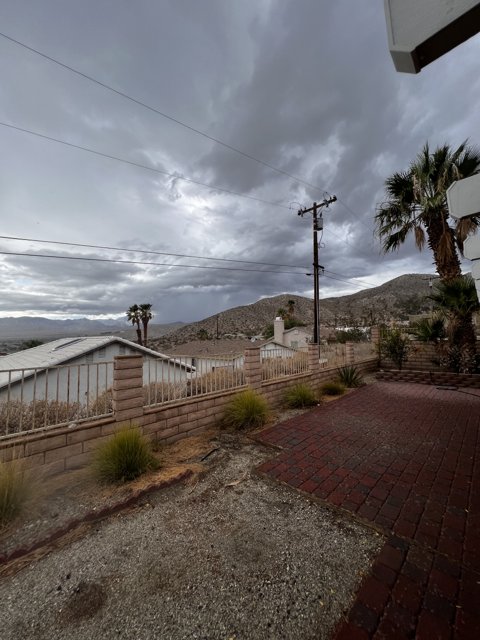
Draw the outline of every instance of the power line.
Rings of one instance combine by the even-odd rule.
[[[282,208],[290,211],[290,207],[277,203],[265,200],[257,197],[239,193],[228,189],[210,185],[205,183],[181,176],[147,165],[139,163],[83,146],[50,136],[31,130],[3,122],[0,122],[0,126],[35,136],[39,138],[60,144],[92,154],[139,168],[180,180],[206,188],[213,191],[217,191],[244,198],[265,204]]]
[[[82,248],[110,250],[128,253],[137,253],[168,256],[174,257],[189,258],[234,263],[251,264],[276,267],[285,267],[305,270],[305,266],[257,261],[241,260],[195,255],[161,252],[154,250],[136,249],[110,246],[49,240],[14,236],[0,235],[0,239],[19,241],[32,242],[43,244],[52,244],[66,246],[72,246]],[[344,282],[358,286],[374,287],[377,286],[355,278],[356,282],[350,282],[341,278],[348,278],[344,274],[340,274],[324,268],[324,275],[329,273],[340,278]],[[326,278],[331,276],[325,275]],[[261,272],[265,270],[258,270]]]
[[[81,256],[76,256],[56,255],[18,252],[0,251],[0,255],[14,256],[19,257],[28,257],[50,259],[108,263],[166,267],[216,270],[229,271],[237,271],[259,273],[288,274],[291,275],[306,275],[308,274],[298,272],[279,270],[257,269],[248,269],[240,267],[228,267],[197,265],[192,265],[169,263],[162,263],[147,261],[121,260],[109,258],[97,258]],[[362,289],[361,285],[329,276],[324,276],[334,280],[338,280]]]
[[[374,285],[365,281],[363,281],[355,277],[354,277],[357,283],[358,282],[362,286],[375,288],[378,285]],[[332,274],[341,278],[346,278],[349,276],[344,276],[344,274],[340,274],[326,269],[325,268],[323,272]],[[325,276],[328,277],[330,276]]]
[[[0,239],[41,243],[42,244],[52,244],[85,248],[110,250],[134,253],[150,254],[175,257],[199,259],[227,262],[262,265],[267,266],[283,267],[296,268],[305,270],[305,266],[288,264],[270,263],[259,261],[255,261],[235,259],[219,258],[204,256],[163,252],[154,250],[136,249],[99,245],[88,244],[49,240],[12,236],[8,236],[0,235]]]
[[[327,191],[309,182],[252,155],[186,123],[148,104],[85,73],[61,61],[0,31],[0,36],[9,41],[83,78],[125,99],[162,117],[223,147],[246,158],[264,166],[299,183],[324,193]],[[372,229],[361,218],[358,214],[351,209],[346,203],[339,199],[339,201],[344,207],[348,211],[362,224],[371,231]]]
[[[355,286],[361,289],[363,289],[367,286],[371,287],[375,287],[375,285],[365,285],[358,284],[354,282],[340,278],[335,277],[324,274],[323,277],[338,281],[343,282],[352,286]]]
[[[187,268],[230,271],[237,271],[261,273],[274,273],[278,274],[305,275],[304,273],[290,271],[259,269],[248,269],[240,267],[228,267],[200,265],[193,265],[169,263],[162,263],[147,261],[121,260],[110,258],[98,258],[82,256],[74,256],[58,255],[18,252],[0,251],[0,255],[31,257],[53,259],[75,260],[93,262],[115,263],[120,264],[145,265],[182,268]]]

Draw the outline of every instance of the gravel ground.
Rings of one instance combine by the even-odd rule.
[[[210,469],[195,485],[179,485],[149,496],[139,508],[96,525],[83,538],[55,551],[15,575],[0,580],[0,601],[2,605],[1,640],[110,639],[214,639],[231,640],[328,638],[342,613],[348,609],[363,574],[368,570],[383,541],[379,535],[347,518],[333,513],[287,487],[274,484],[250,474],[253,467],[275,452],[233,438],[224,440],[219,451],[211,456]]]

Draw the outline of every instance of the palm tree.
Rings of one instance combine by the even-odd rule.
[[[132,327],[136,325],[137,341],[139,345],[142,345],[142,337],[140,325],[141,319],[140,308],[137,304],[133,304],[135,305],[130,306],[126,313],[128,320],[132,323]]]
[[[462,359],[462,364],[460,368],[464,370],[474,370],[476,357],[476,337],[472,319],[473,314],[480,309],[480,305],[477,295],[475,282],[472,276],[468,275],[438,283],[430,297],[447,320],[449,339],[454,359]]]
[[[295,300],[289,299],[287,303],[287,312],[289,317],[292,318],[293,318],[295,310]]]
[[[153,314],[151,310],[152,304],[147,303],[139,305],[140,317],[141,321],[143,325],[143,345],[147,347],[147,329],[149,321],[153,318]]]
[[[461,276],[461,270],[457,249],[462,253],[464,241],[469,234],[474,233],[480,221],[480,216],[475,216],[459,220],[454,227],[450,225],[446,196],[447,189],[454,181],[474,175],[480,171],[480,150],[467,145],[466,141],[453,151],[447,143],[431,152],[427,142],[407,171],[395,173],[385,181],[387,201],[378,206],[375,218],[379,237],[383,242],[383,252],[396,250],[403,244],[410,233],[414,235],[416,245],[421,251],[426,241],[433,254],[434,260],[438,273],[444,281]]]

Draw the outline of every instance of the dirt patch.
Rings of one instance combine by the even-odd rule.
[[[217,431],[208,431],[201,435],[183,440],[168,446],[158,445],[156,453],[161,466],[159,470],[148,473],[133,481],[122,485],[103,485],[98,482],[89,468],[71,471],[46,479],[35,479],[35,470],[31,472],[32,492],[22,512],[12,523],[0,530],[0,555],[8,555],[18,548],[30,548],[40,541],[44,540],[70,522],[81,519],[90,513],[94,513],[124,500],[152,485],[165,483],[187,471],[192,472],[188,482],[195,484],[208,465],[201,460],[211,458]]]
[[[218,449],[208,457],[207,471],[199,476],[195,484],[176,486],[151,494],[133,510],[96,524],[81,538],[32,564],[13,577],[0,580],[0,601],[4,603],[2,640],[62,638],[101,640],[167,638],[174,640],[190,638],[263,640],[267,637],[310,640],[328,639],[338,619],[350,605],[357,587],[383,542],[378,534],[282,485],[262,479],[253,471],[260,463],[276,454],[273,450],[251,442],[245,435],[218,434],[206,450]]]
[[[100,584],[96,582],[90,582],[81,580],[68,597],[65,608],[62,612],[64,619],[70,623],[86,618],[90,618],[99,612],[105,604],[107,599],[105,588]]]

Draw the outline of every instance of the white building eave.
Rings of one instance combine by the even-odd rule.
[[[451,217],[457,220],[474,215],[480,215],[480,174],[458,181],[452,184],[447,191],[447,203]],[[476,284],[477,294],[480,300],[480,237],[476,235],[468,237],[464,244],[464,256],[473,261],[472,268],[472,275]]]

